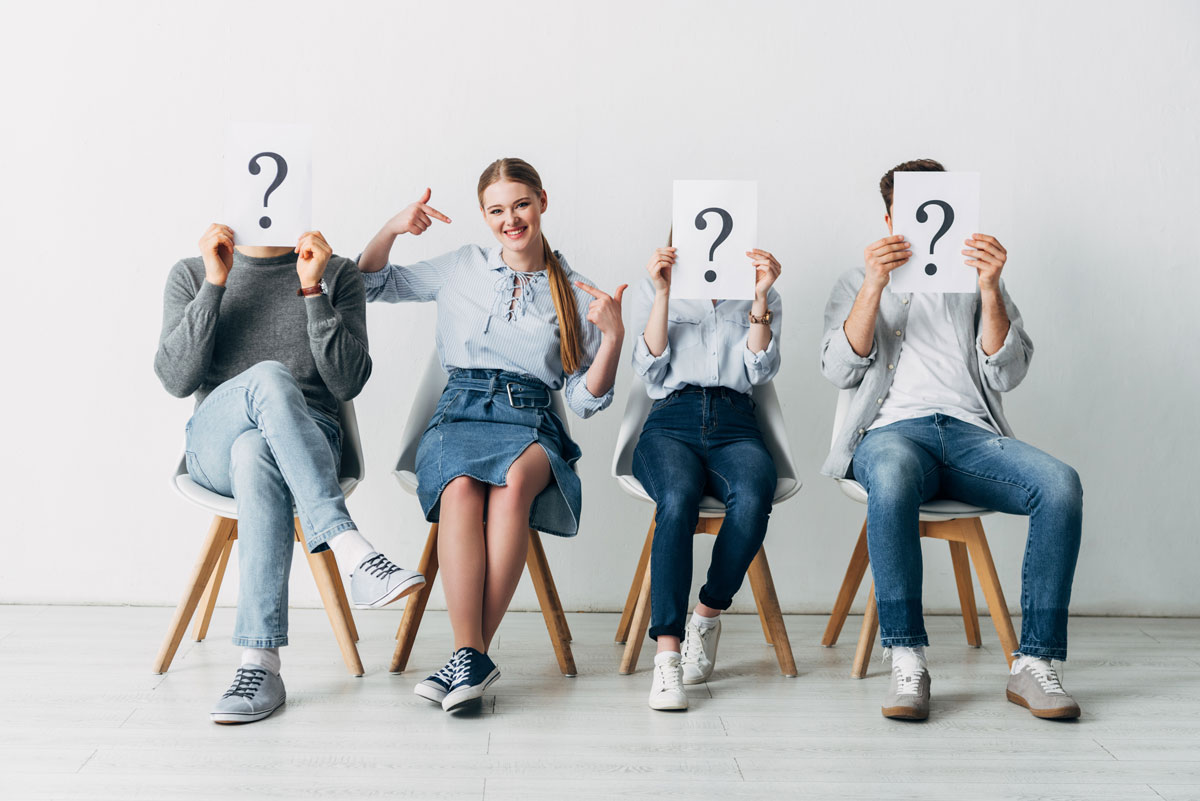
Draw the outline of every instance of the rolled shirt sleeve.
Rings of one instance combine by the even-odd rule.
[[[757,352],[751,351],[747,344],[742,351],[747,378],[752,386],[756,386],[764,384],[773,379],[778,372],[781,364],[779,342],[782,320],[782,305],[780,295],[772,288],[768,296],[768,310],[771,315],[771,338],[765,350]]]

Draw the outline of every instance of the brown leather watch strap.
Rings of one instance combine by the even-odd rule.
[[[297,290],[297,295],[306,297],[323,294],[325,293],[325,289],[323,283],[318,284],[310,287],[303,287]]]

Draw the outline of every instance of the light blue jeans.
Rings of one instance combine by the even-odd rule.
[[[922,567],[918,514],[920,504],[933,498],[948,498],[1009,514],[1030,516],[1023,564],[1021,596],[1022,626],[1019,653],[1059,660],[1066,660],[1068,608],[1081,537],[1083,492],[1076,470],[1033,446],[942,414],[900,421],[868,432],[853,453],[853,476],[868,492],[867,534],[883,647],[929,645],[922,615]]]
[[[237,500],[240,586],[233,645],[264,648],[287,645],[288,580],[294,545],[293,515],[300,520],[310,552],[324,550],[328,539],[353,527],[338,480],[341,429],[337,420],[308,406],[297,382],[285,366],[277,361],[263,361],[215,388],[196,410],[187,425],[186,463],[190,477],[204,488]]]

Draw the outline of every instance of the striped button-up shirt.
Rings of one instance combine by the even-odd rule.
[[[750,393],[752,386],[764,384],[775,376],[780,366],[779,338],[782,311],[780,295],[772,288],[768,294],[768,309],[772,316],[770,326],[772,335],[766,350],[754,352],[747,347],[750,324],[748,315],[753,302],[746,300],[721,300],[714,306],[710,300],[670,299],[668,309],[668,344],[657,358],[650,353],[643,335],[639,333],[633,349],[632,360],[634,370],[645,383],[647,393],[651,398],[660,399],[685,386],[724,387],[743,393]],[[656,295],[651,279],[645,278],[637,288],[634,300],[634,320],[639,331],[644,331]]]
[[[561,254],[556,253],[575,294],[583,357],[579,371],[564,376],[560,354],[560,333],[547,271],[515,272],[503,262],[499,245],[489,249],[470,244],[452,252],[408,266],[390,265],[377,272],[363,274],[367,300],[388,302],[437,301],[436,344],[443,369],[492,369],[527,374],[555,389],[564,389],[564,402],[584,419],[610,405],[613,397],[612,389],[598,398],[587,390],[585,375],[601,343],[601,331],[585,318],[592,297],[572,285],[577,280],[594,287],[588,279],[572,271]]]

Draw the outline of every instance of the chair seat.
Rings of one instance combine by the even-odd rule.
[[[198,484],[186,472],[173,477],[173,486],[188,501],[207,510],[212,513],[230,519],[238,519],[236,500],[211,491]],[[349,496],[359,482],[359,478],[351,477],[344,477],[339,480],[339,484],[345,496]]]
[[[919,507],[919,519],[923,522],[938,522],[971,517],[979,517],[995,513],[992,510],[949,499],[940,499],[927,502]],[[839,486],[846,496],[859,503],[866,504],[868,499],[868,493],[860,483],[851,479],[836,479]]]
[[[634,498],[650,503],[654,503],[653,499],[648,495],[640,481],[631,475],[617,475],[616,479],[621,489]],[[773,504],[777,504],[795,495],[801,487],[800,481],[792,478],[779,478],[777,482],[776,491],[773,500]],[[710,496],[703,496],[700,503],[700,516],[705,518],[720,517],[725,514],[725,505],[715,498]]]

